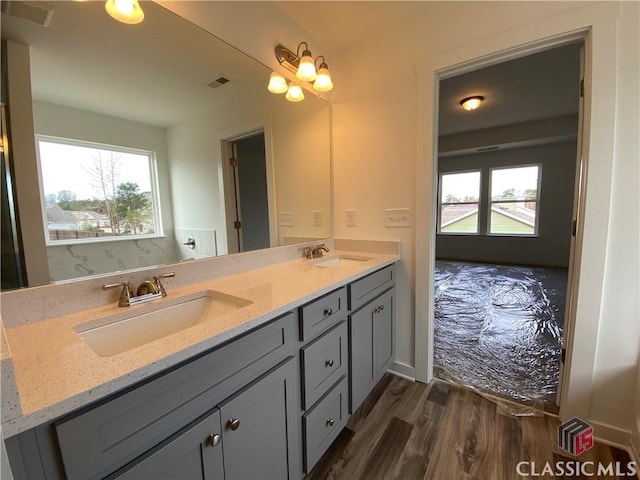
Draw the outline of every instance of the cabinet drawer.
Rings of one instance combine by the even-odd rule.
[[[54,423],[65,471],[68,478],[90,478],[101,477],[112,472],[137,457],[203,414],[224,397],[244,386],[295,351],[295,314],[291,313],[205,355],[125,393],[111,398],[97,406]]]
[[[305,473],[310,472],[313,467],[335,439],[346,424],[348,419],[347,404],[347,378],[343,376],[339,381],[317,405],[303,416],[303,423],[305,446]]]
[[[301,324],[300,331],[300,339],[305,342],[327,329],[342,319],[347,310],[346,288],[342,288],[315,300],[300,308],[300,320]]]
[[[348,286],[349,292],[349,309],[353,311],[357,309],[395,284],[396,270],[395,264],[393,264],[366,276],[352,283]]]
[[[348,330],[347,323],[343,321],[331,330],[303,348],[301,352],[303,383],[303,409],[308,409],[342,376],[347,374],[348,361],[347,357],[348,347]]]

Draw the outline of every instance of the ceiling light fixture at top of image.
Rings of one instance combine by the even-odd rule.
[[[459,103],[466,110],[471,111],[477,109],[484,100],[484,96],[473,96],[462,99]]]
[[[137,24],[143,21],[144,17],[144,13],[137,0],[107,0],[104,7],[110,16],[120,22],[127,24]]]

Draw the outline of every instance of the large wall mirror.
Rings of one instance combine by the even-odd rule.
[[[11,161],[21,241],[24,255],[39,257],[38,267],[27,268],[28,286],[105,273],[197,259],[330,237],[332,233],[330,169],[330,116],[328,103],[308,93],[303,103],[292,103],[266,90],[270,69],[155,2],[141,2],[146,18],[138,25],[123,25],[107,15],[103,2],[56,1],[47,27],[25,19],[21,8],[2,8],[3,80],[9,91],[3,93],[11,142],[3,165]],[[128,155],[141,156],[148,167],[140,174]],[[89,163],[74,160],[76,151],[84,151]],[[96,181],[95,169],[101,170],[101,182]],[[30,105],[19,105],[27,97]]]

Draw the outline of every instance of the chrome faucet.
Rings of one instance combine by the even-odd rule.
[[[103,285],[102,289],[106,291],[110,289],[123,287],[118,302],[118,306],[122,307],[126,307],[141,303],[143,303],[168,296],[161,279],[175,277],[175,273],[171,272],[162,275],[154,276],[152,281],[147,280],[141,283],[138,287],[135,296],[129,282],[125,281],[120,283],[110,284]]]

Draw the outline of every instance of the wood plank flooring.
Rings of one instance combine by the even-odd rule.
[[[546,462],[566,461],[620,462],[625,468],[630,459],[626,451],[600,444],[578,457],[571,457],[556,445],[558,420],[554,415],[519,417],[502,414],[503,409],[472,391],[437,380],[428,385],[409,381],[387,373],[352,418],[347,426],[307,477],[311,480],[328,479],[375,479],[492,480],[534,478],[517,474],[516,465],[520,462],[535,462],[540,474]],[[565,477],[570,478],[618,478],[614,476]],[[539,475],[535,478],[555,478],[548,475]],[[529,472],[531,467],[525,466],[523,471]]]

